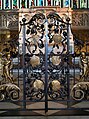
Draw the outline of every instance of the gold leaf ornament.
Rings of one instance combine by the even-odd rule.
[[[60,88],[60,82],[58,80],[54,80],[50,83],[52,83],[52,90],[54,91],[58,91]]]
[[[60,34],[56,34],[52,36],[54,37],[52,38],[55,43],[60,44],[62,40],[62,36]]]
[[[37,56],[33,55],[31,58],[30,63],[32,66],[33,67],[35,67],[39,65],[40,63],[40,58]]]
[[[42,89],[44,85],[42,81],[40,80],[35,80],[34,84],[33,82],[33,87],[37,89]]]
[[[52,56],[51,60],[54,66],[55,65],[59,65],[61,61],[62,60],[58,57],[60,56]]]

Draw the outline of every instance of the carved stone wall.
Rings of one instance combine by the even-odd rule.
[[[75,11],[77,10],[73,11],[72,18],[72,27],[82,28],[81,27],[84,29],[89,29],[89,10],[85,10],[87,11],[83,10],[85,11],[81,10]]]
[[[86,41],[88,42],[89,40],[89,10],[74,10],[72,14],[72,29],[73,33],[77,38],[81,40]],[[88,51],[89,53],[89,47],[88,49],[89,46],[87,46]],[[82,49],[84,50],[87,48]]]
[[[8,12],[8,13],[4,11],[5,12],[1,12],[0,15],[0,28],[7,28],[14,29],[12,28],[17,29],[18,29],[19,23],[19,18],[18,13],[14,13]]]

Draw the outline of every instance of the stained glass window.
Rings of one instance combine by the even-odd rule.
[[[21,8],[26,8],[25,0],[22,0],[21,4]]]
[[[48,4],[48,6],[51,6],[51,0],[47,0]]]
[[[5,8],[3,9],[8,9],[13,8],[11,9],[24,8],[29,8],[31,6],[54,6],[67,7],[71,7],[76,9],[77,8],[87,8],[88,7],[89,9],[89,0],[0,0],[0,9]]]
[[[5,9],[9,9],[9,0],[5,0]]]
[[[31,6],[34,6],[34,0],[31,0]]]
[[[78,0],[73,0],[73,8],[78,8]]]
[[[13,0],[13,8],[16,9],[17,7],[17,0]]]
[[[64,1],[63,5],[64,3],[64,7],[69,7],[69,0],[64,0]]]
[[[43,0],[39,0],[39,6],[43,6]]]
[[[29,8],[31,5],[31,0],[25,0],[25,4],[26,8]],[[36,1],[37,0],[33,0],[35,1]],[[35,3],[36,3],[37,2],[35,2]]]
[[[34,6],[38,6],[38,1],[36,0],[34,0]]]
[[[54,0],[54,6],[58,6],[56,5],[60,6],[61,2],[61,0]]]
[[[87,0],[80,0],[80,8],[87,8]]]

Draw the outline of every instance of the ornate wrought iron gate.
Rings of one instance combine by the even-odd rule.
[[[52,101],[57,102],[53,104],[57,104],[56,109],[68,109],[72,108],[74,107],[70,105],[73,103],[73,99],[77,101],[81,101],[85,96],[85,89],[87,82],[80,82],[84,80],[84,75],[83,71],[87,72],[86,71],[88,67],[87,59],[85,57],[83,64],[82,64],[83,66],[86,61],[86,65],[82,70],[82,76],[81,78],[76,75],[78,69],[80,72],[81,67],[76,66],[75,62],[75,57],[80,56],[80,62],[82,62],[82,53],[85,53],[80,49],[82,49],[83,45],[82,41],[78,40],[78,42],[75,37],[75,47],[74,51],[70,52],[70,41],[69,37],[70,19],[67,17],[65,21],[56,13],[52,12],[45,16],[43,13],[38,13],[33,16],[28,23],[26,23],[25,19],[23,19],[23,22],[24,28],[27,24],[26,30],[24,29],[23,28],[24,36],[26,31],[27,36],[27,38],[23,38],[24,42],[23,43],[24,49],[23,47],[24,50],[26,45],[28,52],[29,53],[23,52],[23,53],[25,56],[25,63],[24,65],[26,69],[24,73],[25,83],[24,88],[26,91],[26,95],[25,99],[28,100],[26,99],[33,101],[40,101],[45,102],[45,112],[49,111],[48,110],[54,109],[56,108],[49,105],[52,105]],[[76,50],[77,46],[80,50],[79,51],[80,54],[77,54]],[[84,87],[84,90],[80,88],[83,83]],[[79,77],[79,83],[75,84],[78,80]],[[58,103],[59,102],[63,103],[62,104]],[[78,46],[80,43],[80,47]]]
[[[22,63],[23,67],[21,70],[18,66],[18,79],[16,83],[12,83],[14,82],[11,76],[10,77],[10,72],[6,74],[5,70],[4,69],[5,74],[4,77],[10,80],[10,83],[4,84],[4,82],[1,86],[0,90],[1,94],[0,96],[1,104],[4,101],[13,103],[18,104],[19,102],[19,107],[13,110],[23,111],[26,110],[45,110],[45,112],[48,112],[48,110],[72,110],[89,109],[89,107],[77,107],[76,104],[80,104],[80,102],[82,106],[82,102],[88,102],[88,92],[89,88],[88,75],[88,55],[87,48],[88,44],[86,41],[86,44],[81,41],[82,40],[77,40],[75,36],[74,39],[74,48],[72,53],[70,50],[70,41],[69,37],[70,19],[67,17],[65,21],[60,17],[57,13],[53,12],[46,15],[38,12],[39,13],[35,14],[28,22],[24,17],[22,20],[21,27],[22,25],[23,35],[23,52]],[[10,57],[11,55],[13,59],[16,54],[17,57],[15,50],[16,52],[15,46],[9,45],[14,48],[14,50],[10,49]],[[9,57],[5,55],[5,61],[10,61]],[[86,53],[83,49],[84,45],[84,43],[86,47]],[[4,68],[7,68],[9,72],[11,70],[6,67]],[[77,60],[79,62],[76,64]],[[20,97],[19,101],[17,99]],[[19,60],[19,56],[18,54],[18,58]],[[5,64],[4,62],[4,66],[6,66]]]
[[[48,101],[54,101],[52,100],[59,101],[57,100],[66,101],[68,103],[67,100],[69,100],[69,89],[70,84],[69,77],[69,24],[70,19],[68,17],[65,22],[57,13],[51,13],[46,16],[42,13],[37,13],[32,17],[28,23],[26,23],[25,18],[23,18],[23,27],[24,27],[27,25],[27,29],[23,28],[23,52],[24,62],[23,61],[24,69],[24,79],[25,85],[24,83],[25,96],[25,100],[38,101],[43,101],[44,99],[45,105],[45,112],[47,112],[49,108],[50,109],[48,105]],[[28,53],[26,53],[26,48],[27,46]],[[25,31],[27,35],[27,39],[25,36],[26,36],[25,33]],[[66,105],[69,106],[68,104]]]

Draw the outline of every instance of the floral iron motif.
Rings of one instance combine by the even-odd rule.
[[[69,23],[70,19],[68,17],[64,22],[63,20],[57,13],[53,12],[46,15],[43,15],[45,14],[37,12],[26,24],[26,20],[24,24],[26,27],[26,35],[25,44],[28,51],[28,54],[26,51],[25,58],[25,63],[26,63],[25,67],[29,69],[28,70],[26,74],[26,99],[31,100],[42,100],[45,95],[45,86],[46,88],[47,87],[49,97],[52,99],[66,99],[67,97],[67,88],[66,83],[67,81],[64,75],[63,74],[63,69],[66,69],[66,67],[63,67],[63,64],[67,62],[66,56],[67,54],[67,26]],[[48,62],[48,69],[47,71],[48,75],[48,79],[43,80],[46,73],[45,68],[46,68],[45,63],[46,62]],[[50,50],[50,53],[49,51],[47,55],[46,52],[46,41],[48,44],[48,50]],[[46,86],[45,85],[45,80],[48,80],[48,85]],[[48,31],[47,35],[46,32],[46,26],[48,30]],[[46,59],[46,55],[48,56],[47,61],[45,61]],[[46,40],[45,36],[46,34],[48,38]],[[51,47],[53,48],[49,49],[51,45]]]
[[[50,53],[48,54],[49,66],[48,68],[49,72],[48,71],[49,78],[48,93],[50,98],[53,99],[57,100],[60,99],[66,99],[67,95],[67,91],[66,78],[63,73],[66,68],[64,65],[67,60],[65,60],[67,56],[66,57],[67,53],[67,43],[66,45],[67,39],[67,19],[65,19],[65,21],[56,13],[50,13],[47,15],[48,23],[48,29],[49,45],[52,47]]]

